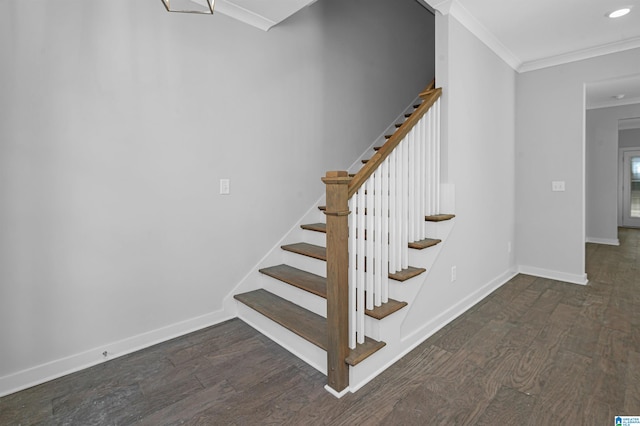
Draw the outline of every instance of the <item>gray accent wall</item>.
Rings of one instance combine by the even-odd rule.
[[[325,190],[319,178],[328,170],[346,169],[434,76],[434,18],[414,0],[321,0],[266,33],[219,14],[207,16],[166,13],[160,1],[7,0],[0,15],[0,340],[0,381],[64,359],[70,371],[77,367],[73,357],[83,353],[86,364],[100,359],[103,347],[113,342],[135,342],[135,337],[156,331],[157,341],[179,332],[173,326],[220,311],[223,298]],[[230,195],[218,195],[220,178],[230,178]]]

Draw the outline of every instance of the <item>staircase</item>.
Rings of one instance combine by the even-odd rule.
[[[363,167],[356,173],[328,172],[323,181],[327,184],[326,205],[320,205],[315,213],[306,215],[313,218],[320,212],[326,214],[326,222],[316,221],[301,224],[288,238],[298,238],[300,242],[281,244],[279,253],[272,256],[275,260],[280,256],[284,262],[261,268],[262,286],[233,296],[239,303],[238,316],[329,376],[327,390],[340,397],[348,390],[350,370],[367,361],[366,371],[381,369],[394,354],[375,357],[389,348],[383,339],[398,340],[400,322],[391,320],[408,307],[410,301],[396,300],[389,295],[403,295],[401,287],[412,281],[415,289],[422,285],[421,277],[430,265],[408,265],[409,251],[436,250],[441,242],[437,224],[452,220],[455,215],[439,213],[439,132],[433,129],[439,122],[439,113],[431,111],[433,105],[439,106],[438,100],[441,92],[431,83],[401,117],[406,120],[394,124],[383,145],[373,147],[373,158],[362,160]],[[430,141],[421,149],[421,137]],[[400,168],[404,157],[409,169]],[[376,211],[389,211],[387,215],[375,215]],[[389,158],[398,163],[388,167]],[[412,291],[403,293],[410,300]],[[395,196],[397,187],[403,195]]]

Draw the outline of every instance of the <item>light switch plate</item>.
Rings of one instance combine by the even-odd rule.
[[[230,194],[230,180],[228,179],[220,179],[220,194],[225,195]]]

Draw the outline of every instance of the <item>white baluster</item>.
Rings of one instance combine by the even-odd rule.
[[[436,168],[435,179],[436,203],[436,213],[444,213],[440,211],[440,145],[441,147],[440,140],[440,99],[438,99],[435,104],[435,110],[433,114],[435,118],[434,121],[434,127],[436,130],[436,147],[435,154]]]
[[[357,208],[357,196],[353,196],[349,201],[349,209],[351,213],[349,220],[349,235],[348,239],[349,249],[349,347],[354,350],[356,346],[357,326],[357,294],[356,290],[357,282],[357,254],[356,250],[357,244],[357,216],[356,212]]]
[[[415,140],[416,132],[413,128],[405,138],[407,145],[407,193],[408,208],[407,237],[407,242],[414,242],[416,220],[415,215],[415,194],[416,190],[415,185],[415,175],[416,177],[415,168]]]
[[[398,257],[396,239],[398,235],[396,222],[397,220],[396,199],[397,193],[397,182],[396,169],[397,157],[396,150],[393,150],[388,158],[389,176],[389,223],[388,227],[389,237],[389,272],[394,273],[398,270],[396,267]]]
[[[388,277],[390,260],[389,259],[389,225],[390,221],[389,202],[389,185],[390,179],[389,172],[390,157],[386,158],[381,167],[381,191],[380,195],[381,201],[381,215],[382,219],[381,234],[381,258],[382,256],[380,276],[381,274],[381,303],[388,303]]]
[[[429,180],[431,189],[430,192],[430,215],[437,214],[437,205],[436,200],[437,194],[435,186],[435,179],[436,147],[436,139],[435,128],[434,124],[435,116],[430,110],[430,118],[431,138],[430,149],[429,174]]]
[[[357,204],[358,208],[357,213],[358,218],[357,221],[358,236],[357,247],[357,343],[364,343],[365,332],[364,331],[365,291],[365,216],[365,188],[363,187],[356,193],[357,199]]]
[[[421,127],[422,119],[415,125],[416,137],[416,147],[415,151],[416,174],[415,178],[416,182],[415,200],[415,209],[416,233],[414,241],[418,241],[423,239],[423,232],[422,225],[424,221],[420,220],[423,209],[423,180],[422,178],[424,166],[422,160],[423,144]]]
[[[382,234],[382,222],[384,213],[382,209],[382,175],[383,171],[379,168],[374,175],[374,190],[372,195],[374,198],[374,209],[375,213],[374,222],[374,233],[372,233],[374,248],[374,306],[381,306],[382,266],[383,259],[382,254],[383,235]]]
[[[397,253],[395,268],[396,272],[402,270],[403,257],[402,242],[402,235],[405,221],[403,207],[403,190],[404,186],[403,173],[404,169],[403,165],[404,149],[403,143],[401,143],[396,147],[397,153],[396,176],[397,181],[396,186],[396,232],[397,236],[395,242]]]
[[[408,268],[408,247],[409,225],[408,221],[409,201],[408,183],[409,155],[406,139],[400,145],[404,145],[402,149],[402,195],[401,193],[402,207],[401,211],[402,219],[401,242],[401,251],[402,265],[401,269],[403,270]]]
[[[374,291],[373,287],[374,283],[374,218],[376,213],[374,210],[374,180],[372,175],[365,183],[367,193],[366,200],[367,211],[366,222],[367,241],[365,242],[366,246],[366,308],[370,310],[373,309]]]
[[[422,192],[422,205],[419,219],[421,223],[422,235],[422,239],[427,238],[427,230],[425,218],[427,211],[428,183],[427,175],[428,143],[428,120],[423,116],[420,122],[421,134],[422,155],[421,158],[421,170]]]

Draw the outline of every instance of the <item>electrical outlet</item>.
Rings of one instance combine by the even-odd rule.
[[[565,181],[552,181],[552,191],[555,192],[561,192],[565,191]]]
[[[220,179],[220,194],[225,195],[231,194],[230,193],[230,180],[228,179]]]
[[[451,269],[451,282],[455,282],[457,278],[457,268],[456,266],[452,266]]]

